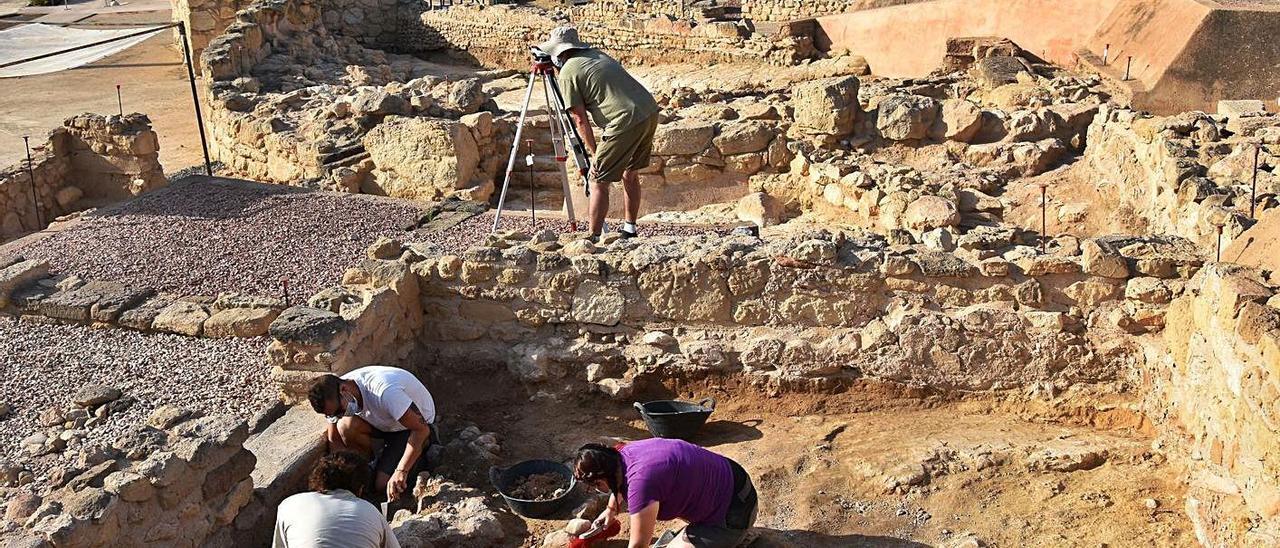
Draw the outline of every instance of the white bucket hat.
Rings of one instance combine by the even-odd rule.
[[[561,26],[554,29],[550,34],[550,39],[538,46],[541,51],[550,55],[554,58],[559,56],[566,51],[574,49],[587,49],[592,46],[580,40],[577,29],[570,26]]]

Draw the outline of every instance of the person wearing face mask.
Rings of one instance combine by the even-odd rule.
[[[649,547],[658,521],[680,519],[689,525],[678,531],[666,531],[653,546],[669,548],[733,548],[746,540],[757,516],[758,496],[749,474],[735,461],[690,443],[676,439],[653,438],[626,443],[611,447],[594,443],[584,445],[579,449],[573,468],[575,480],[610,494],[608,505],[593,523],[593,529],[604,529],[621,514],[629,514],[629,548]]]
[[[557,80],[567,108],[587,149],[594,157],[590,182],[589,225],[593,241],[600,236],[609,207],[609,190],[611,184],[622,181],[625,222],[620,230],[623,237],[637,236],[636,220],[639,212],[641,195],[638,172],[649,165],[658,118],[659,108],[652,95],[613,58],[581,41],[575,28],[563,26],[553,30],[548,41],[540,45],[539,49],[550,56],[558,71]],[[601,130],[601,136],[598,142],[587,114]]]
[[[354,370],[342,376],[325,375],[315,380],[308,392],[308,399],[315,412],[325,415],[329,422],[325,433],[330,453],[350,451],[371,460],[376,473],[374,480],[374,494],[386,493],[387,500],[395,500],[408,491],[410,481],[426,463],[425,455],[430,443],[436,442],[436,433],[433,426],[436,416],[435,404],[429,391],[412,373],[396,367],[370,366]],[[381,451],[375,455],[375,443],[379,439],[382,443]]]

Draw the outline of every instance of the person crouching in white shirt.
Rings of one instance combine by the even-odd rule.
[[[436,439],[434,428],[436,409],[431,395],[426,388],[412,373],[400,368],[383,366],[369,366],[354,370],[342,376],[325,375],[317,379],[309,389],[308,399],[314,410],[330,420],[325,433],[330,452],[352,451],[373,461],[375,439],[384,441],[374,466],[376,474],[372,496],[385,491],[386,500],[394,501],[407,492],[417,473],[425,467],[428,445]]]
[[[372,474],[367,460],[355,453],[343,452],[325,455],[312,471],[309,480],[310,492],[300,493],[286,498],[278,508],[272,548],[399,548],[399,544],[390,526],[375,506],[360,497],[370,481]]]

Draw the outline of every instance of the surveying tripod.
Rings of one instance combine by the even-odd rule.
[[[540,76],[550,121],[550,128],[554,152],[563,184],[565,206],[572,230],[578,230],[570,192],[569,179],[565,165],[567,153],[571,151],[583,181],[584,193],[589,196],[590,161],[581,137],[569,116],[563,97],[555,79],[554,67],[550,55],[533,46],[531,52],[533,60],[531,71],[508,162],[495,216],[492,231],[497,232],[511,180],[533,92]],[[533,154],[531,149],[528,161],[531,165]],[[529,207],[534,208],[535,204],[531,203]],[[534,184],[531,176],[530,185]]]

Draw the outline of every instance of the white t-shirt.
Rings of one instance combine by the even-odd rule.
[[[327,493],[315,492],[305,492],[288,497],[279,505],[272,548],[400,548],[399,544],[390,526],[375,506],[346,490],[339,489]]]
[[[352,371],[342,376],[343,380],[352,380],[358,385],[362,394],[363,406],[357,415],[382,432],[397,432],[407,429],[399,422],[412,403],[416,406],[428,424],[434,424],[436,412],[433,399],[427,389],[412,373],[396,367],[380,366],[366,366]]]

